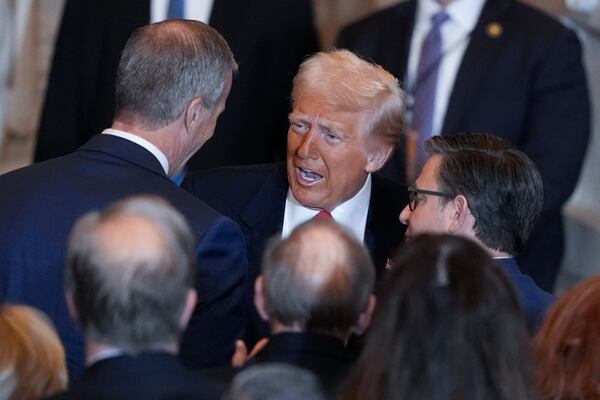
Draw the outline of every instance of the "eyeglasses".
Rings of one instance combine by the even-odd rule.
[[[443,192],[433,191],[419,189],[412,187],[408,187],[408,194],[409,202],[408,204],[410,211],[414,211],[418,204],[420,199],[418,197],[419,194],[430,195],[447,198],[451,199],[455,197],[455,195],[448,193]]]

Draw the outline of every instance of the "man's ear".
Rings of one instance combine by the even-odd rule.
[[[370,173],[376,172],[383,167],[391,155],[394,148],[394,146],[385,145],[381,144],[376,144],[378,145],[373,145],[373,147],[367,156],[367,163],[365,167],[365,172]]]
[[[197,294],[196,289],[190,288],[187,293],[184,308],[180,317],[180,326],[182,330],[186,328],[197,303]]]
[[[255,282],[254,299],[254,303],[257,310],[260,316],[263,320],[268,322],[270,317],[264,294],[264,280],[262,276],[257,277]]]
[[[206,117],[206,110],[204,106],[204,100],[200,97],[196,97],[189,102],[185,109],[184,114],[184,121],[186,128],[187,132],[194,132],[199,124],[203,122]]]
[[[80,324],[80,320],[77,309],[75,305],[74,297],[72,291],[68,290],[66,291],[65,292],[65,297],[68,308],[69,313],[72,319],[78,324]]]
[[[374,295],[370,295],[367,305],[363,311],[360,315],[356,323],[352,328],[352,333],[355,333],[357,335],[361,335],[367,330],[371,323],[373,315],[376,305],[376,299]]]
[[[450,207],[447,212],[451,212],[449,216],[450,220],[448,229],[449,233],[455,234],[462,232],[469,232],[473,227],[473,222],[472,215],[470,212],[468,201],[464,195],[458,195],[446,206]]]

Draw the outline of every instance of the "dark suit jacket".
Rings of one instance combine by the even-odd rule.
[[[220,32],[230,44],[239,66],[225,110],[221,116],[214,136],[188,163],[191,169],[208,166],[270,162],[282,156],[286,138],[280,134],[287,130],[291,81],[298,66],[305,56],[317,50],[317,43],[309,0],[215,0],[210,18],[210,25]],[[41,161],[73,151],[87,141],[91,135],[110,125],[114,110],[114,82],[120,53],[131,33],[150,21],[150,0],[68,0],[57,41],[38,136],[34,160]]]
[[[216,385],[206,380],[199,374],[188,371],[180,364],[176,356],[165,353],[143,353],[136,356],[119,356],[99,361],[86,368],[80,381],[72,385],[68,391],[53,397],[53,399],[115,400],[154,399],[159,400],[172,399],[193,399],[197,400],[206,399],[219,399],[222,389]]]
[[[532,278],[526,275],[522,274],[517,263],[514,258],[505,258],[496,260],[512,283],[514,287],[521,304],[530,332],[534,333],[543,321],[543,319],[547,310],[555,300],[554,296],[546,292],[536,285]]]
[[[252,282],[260,273],[260,265],[263,251],[269,238],[281,233],[283,222],[288,185],[286,169],[284,164],[264,164],[252,166],[227,167],[190,174],[183,183],[183,187],[225,215],[235,220],[240,226],[245,235]],[[407,203],[407,192],[405,188],[383,177],[372,174],[372,189],[364,241],[369,250],[375,265],[378,278],[383,275],[388,257],[391,257],[395,247],[403,241],[405,228],[399,221],[399,213]],[[257,314],[253,314],[248,339],[251,343],[269,334],[268,329]]]
[[[579,175],[588,140],[590,128],[590,109],[585,74],[582,66],[580,43],[574,33],[543,13],[514,0],[488,0],[474,29],[456,77],[440,134],[451,134],[463,131],[484,132],[495,134],[511,142],[530,156],[539,168],[544,182],[545,205],[541,218],[528,246],[519,259],[520,264],[526,273],[531,273],[546,290],[550,290],[560,263],[563,243],[560,210],[573,191]],[[375,61],[401,79],[405,77],[416,10],[416,0],[409,0],[368,17],[344,29],[338,37],[337,46],[350,49]],[[404,179],[403,152],[399,151],[388,165],[387,174]],[[493,37],[487,33],[490,23],[498,23],[502,27],[501,36]]]
[[[271,362],[276,362],[292,364],[309,370],[319,377],[324,388],[329,394],[334,394],[339,385],[349,371],[354,360],[354,356],[346,350],[343,342],[333,337],[319,334],[303,333],[282,333],[269,337],[269,343],[253,358],[245,366]]]
[[[43,310],[54,323],[66,349],[70,372],[76,377],[83,367],[83,344],[81,332],[70,319],[64,298],[63,287],[66,241],[74,221],[86,212],[103,207],[112,202],[135,194],[151,194],[160,196],[167,200],[187,218],[197,239],[198,270],[196,287],[199,295],[199,302],[184,336],[181,350],[184,361],[193,366],[206,366],[229,363],[235,341],[240,335],[245,324],[248,271],[246,253],[242,234],[236,224],[173,184],[167,177],[156,158],[141,146],[118,137],[98,134],[79,150],[69,155],[34,165],[0,176],[0,221],[2,239],[0,243],[0,297],[13,302],[29,304]]]

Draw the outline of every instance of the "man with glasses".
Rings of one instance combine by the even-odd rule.
[[[541,176],[535,164],[522,152],[511,147],[498,137],[485,134],[462,134],[445,136],[434,136],[425,142],[425,149],[430,156],[413,186],[409,188],[409,204],[401,211],[400,220],[407,226],[406,235],[407,239],[424,232],[447,233],[461,235],[471,239],[483,246],[495,258],[515,287],[531,332],[539,325],[547,308],[554,300],[553,296],[539,288],[530,277],[521,273],[514,257],[523,247],[528,238],[541,211],[543,203],[543,188]]]

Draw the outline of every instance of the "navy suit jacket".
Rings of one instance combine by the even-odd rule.
[[[270,162],[280,158],[285,146],[285,136],[280,135],[287,130],[291,81],[304,57],[318,49],[312,14],[311,1],[305,0],[215,0],[210,17],[210,25],[222,34],[229,44],[239,65],[227,103],[226,109],[221,115],[213,138],[200,149],[188,164],[190,169],[211,166]],[[95,133],[110,125],[114,111],[114,82],[121,51],[133,31],[150,22],[150,0],[67,0],[57,40],[39,129],[35,155],[35,162],[70,153],[82,145]]]
[[[487,0],[475,27],[457,73],[440,134],[452,134],[464,131],[492,133],[509,141],[529,155],[538,167],[543,178],[545,202],[540,220],[518,262],[525,272],[532,275],[544,289],[551,290],[562,256],[563,234],[560,210],[575,188],[587,146],[590,129],[590,105],[585,75],[582,64],[580,43],[573,32],[543,13],[514,0]],[[344,29],[337,38],[337,47],[350,49],[373,60],[401,79],[405,78],[416,11],[416,0],[409,0],[372,15]],[[397,179],[404,180],[404,152],[401,148],[388,164],[383,172]],[[502,28],[499,36],[489,35],[488,30],[492,23]]]
[[[86,368],[80,381],[72,385],[67,392],[51,397],[55,399],[116,400],[152,399],[159,400],[169,399],[210,400],[218,400],[225,389],[205,379],[199,374],[188,371],[180,363],[175,355],[156,353],[144,353],[134,356],[119,356],[99,361]]]
[[[281,333],[269,337],[269,343],[249,361],[246,366],[264,363],[275,362],[287,363],[310,370],[318,376],[324,388],[329,394],[334,395],[340,384],[351,368],[354,360],[353,354],[347,351],[342,341],[331,336],[309,333]]]
[[[252,281],[260,274],[262,254],[269,238],[281,234],[285,208],[285,202],[289,186],[284,163],[234,167],[226,167],[193,173],[188,176],[182,186],[220,212],[236,221],[245,234]],[[395,249],[404,239],[405,226],[399,222],[399,213],[408,201],[406,188],[373,173],[371,197],[365,231],[364,243],[369,250],[375,266],[378,280],[382,277],[388,258],[392,256]],[[247,341],[251,343],[269,335],[268,327],[254,311],[251,311],[249,331],[246,336]]]
[[[527,322],[528,327],[531,333],[534,333],[543,321],[545,314],[547,310],[555,300],[554,296],[546,292],[536,285],[532,278],[524,274],[519,270],[519,266],[514,258],[502,258],[496,260],[513,285],[519,300]]]
[[[234,342],[241,334],[245,323],[248,282],[248,267],[243,235],[236,224],[172,183],[165,174],[157,159],[149,152],[137,144],[115,136],[96,135],[83,147],[71,154],[31,166],[0,176],[0,222],[2,239],[0,243],[0,297],[12,302],[29,304],[44,311],[54,323],[66,349],[69,369],[75,378],[83,367],[83,337],[69,316],[63,290],[66,241],[73,224],[82,214],[128,196],[140,194],[158,195],[167,200],[187,218],[197,239],[196,250],[198,258],[197,286],[199,301],[183,339],[181,351],[184,361],[190,366],[208,366],[228,363],[234,347]]]

